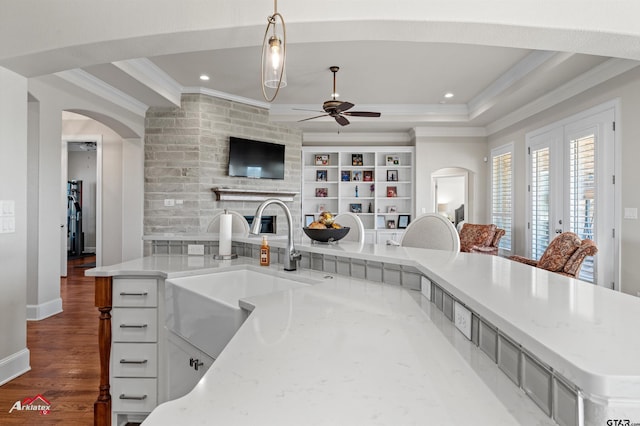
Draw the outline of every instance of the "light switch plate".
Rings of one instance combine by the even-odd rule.
[[[624,219],[638,219],[638,213],[637,208],[624,208]]]
[[[171,207],[175,205],[175,199],[164,199],[164,206],[167,207]]]
[[[467,309],[462,305],[456,301],[454,305],[454,322],[457,329],[461,331],[464,336],[471,341],[471,325],[472,321],[471,316],[471,311]]]

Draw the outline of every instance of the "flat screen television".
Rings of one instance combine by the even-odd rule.
[[[280,144],[252,140],[235,137],[230,137],[229,144],[229,152],[228,175],[234,177],[242,177],[262,179],[284,179],[285,163],[285,146]]]

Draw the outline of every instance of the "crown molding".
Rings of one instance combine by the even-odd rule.
[[[175,105],[180,107],[181,103],[182,86],[160,68],[147,58],[138,58],[129,60],[114,62],[112,64],[130,76],[155,92]]]
[[[418,127],[411,129],[410,133],[414,139],[424,137],[479,137],[483,138],[487,136],[487,130],[483,127]]]
[[[469,112],[469,119],[471,120],[479,116],[488,110],[501,100],[500,99],[506,97],[529,80],[533,78],[535,74],[550,70],[571,58],[575,54],[544,51],[537,51],[531,53],[499,77],[491,84],[468,102]]]
[[[610,59],[550,92],[542,96],[530,103],[491,123],[486,126],[487,134],[491,135],[529,118],[566,100],[613,78],[640,65],[640,62],[624,59]]]
[[[263,101],[258,101],[253,99],[235,95],[202,87],[182,87],[182,94],[201,94],[205,95],[219,98],[248,105],[266,109],[268,110],[271,109],[271,104]]]
[[[97,96],[115,104],[137,115],[144,117],[148,108],[147,105],[119,90],[88,73],[80,69],[74,69],[56,73],[54,74],[58,77],[87,91]]]
[[[303,132],[303,144],[310,144],[317,143],[321,144],[339,142],[354,144],[362,144],[364,143],[377,145],[380,144],[408,144],[412,142],[411,134],[403,132],[388,132],[390,133],[380,132],[376,133],[372,132],[343,132],[339,133],[335,132]]]

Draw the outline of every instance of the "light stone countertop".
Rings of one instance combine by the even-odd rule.
[[[315,425],[457,425],[472,424],[510,425],[521,424],[550,425],[554,423],[532,404],[519,401],[516,408],[506,406],[466,362],[404,288],[336,276],[309,287],[243,299],[255,307],[249,317],[194,389],[187,396],[159,405],[142,424],[147,425]]]
[[[465,370],[464,363],[457,364],[449,343],[441,345],[430,330],[429,320],[416,310],[416,304],[404,289],[339,277],[335,281],[291,292],[291,299],[281,300],[282,295],[264,296],[251,301],[257,308],[198,386],[187,397],[219,407],[204,394],[212,391],[221,398],[220,410],[231,416],[231,408],[240,413],[254,404],[262,417],[298,406],[304,393],[305,413],[314,408],[326,413],[331,406],[343,411],[342,423],[328,422],[323,424],[362,424],[348,421],[351,406],[367,412],[378,404],[369,404],[373,399],[386,400],[392,394],[402,394],[401,389],[386,388],[419,386],[408,393],[423,395],[411,410],[416,419],[433,417],[455,409],[433,395],[438,387],[458,403],[483,401],[484,413],[508,424],[514,422],[494,401],[486,400],[481,383],[474,384],[473,374]],[[640,299],[624,294],[497,257],[390,246],[342,243],[329,245],[299,243],[296,248],[307,252],[413,266],[480,315],[525,347],[591,397],[608,402],[632,404],[637,409],[640,402],[640,339],[635,338],[634,326],[640,323]],[[180,256],[154,256],[90,271],[86,274],[95,276],[156,274],[165,277],[210,273],[225,265],[210,258]],[[285,307],[295,314],[283,346],[268,344],[270,338],[281,331],[281,312]],[[256,400],[243,405],[242,393],[234,394],[229,389],[234,386],[247,391],[255,388]],[[303,372],[327,369],[336,363],[336,374],[322,378]],[[442,417],[443,422],[456,425],[468,420],[478,425],[477,414],[466,419]],[[364,392],[367,397],[348,406],[342,401],[347,396]],[[340,360],[354,361],[372,358],[372,365],[350,364],[341,368]],[[292,413],[277,424],[292,424],[301,419]],[[448,379],[436,382],[430,363]],[[474,396],[453,398],[455,392],[464,394],[464,389],[474,389]],[[400,404],[392,414],[395,418],[409,406]],[[169,424],[156,421],[158,415],[152,414],[147,424]],[[451,387],[457,377],[464,377],[455,390]],[[470,406],[454,416],[475,411]],[[395,356],[402,360],[396,364],[388,363]],[[257,260],[240,259],[232,262],[253,262]],[[332,383],[333,394],[323,383]],[[389,331],[388,341],[380,329]],[[412,372],[404,376],[402,366]],[[276,247],[285,242],[275,241],[271,245]],[[180,399],[167,405],[185,402]]]

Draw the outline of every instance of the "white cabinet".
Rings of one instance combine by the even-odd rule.
[[[398,229],[400,216],[413,218],[415,209],[414,200],[414,148],[405,146],[395,147],[317,147],[303,147],[302,200],[303,215],[314,215],[315,219],[320,212],[326,210],[338,215],[345,212],[357,213],[366,229],[375,231],[396,229],[394,237],[403,232]]]
[[[113,305],[111,323],[112,332],[110,377],[112,401],[112,424],[118,425],[129,420],[144,418],[158,403],[158,367],[159,363],[158,338],[158,283],[156,279],[148,278],[114,278],[112,291]]]
[[[212,364],[214,359],[174,333],[167,331],[167,348],[168,352],[167,367],[167,377],[168,399],[171,400],[183,396],[192,390]]]

